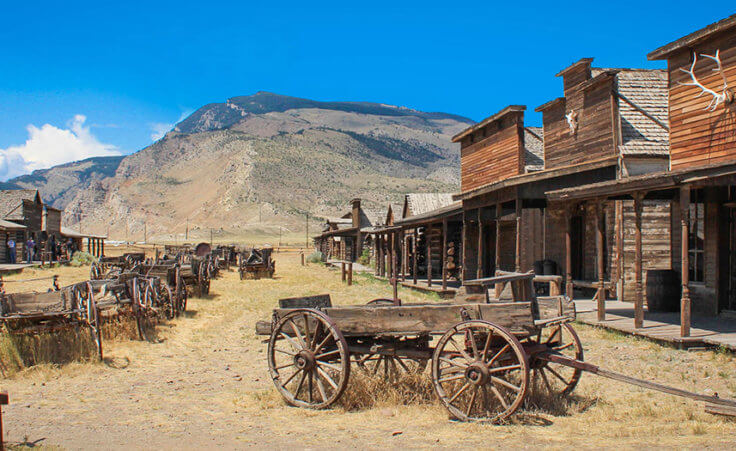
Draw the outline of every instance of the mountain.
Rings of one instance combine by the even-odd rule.
[[[79,192],[87,188],[94,182],[113,177],[124,156],[111,156],[107,157],[95,157],[56,166],[49,169],[37,170],[30,174],[17,177],[4,182],[0,182],[0,189],[39,189],[44,201],[58,208],[63,208],[71,202]]]
[[[184,233],[187,222],[190,230],[222,229],[236,234],[259,230],[278,230],[281,225],[292,231],[303,230],[305,213],[315,217],[327,217],[346,211],[349,199],[360,196],[367,208],[384,208],[409,191],[455,191],[459,184],[459,151],[450,140],[451,136],[472,124],[472,120],[456,115],[418,111],[402,107],[366,102],[323,102],[261,92],[204,106],[179,123],[159,141],[121,160],[78,162],[35,173],[22,183],[42,183],[44,196],[66,209],[66,222],[73,224],[76,218],[84,217],[85,229],[104,231],[109,226],[112,236],[135,235],[145,227],[150,235],[163,237],[166,232]],[[78,177],[79,184],[61,183]],[[20,177],[9,182],[22,187]]]

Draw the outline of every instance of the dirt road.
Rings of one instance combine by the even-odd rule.
[[[637,447],[641,446],[730,447],[736,444],[736,421],[707,415],[697,403],[648,392],[591,376],[584,376],[575,397],[554,412],[532,411],[520,415],[512,424],[501,426],[456,423],[448,421],[446,412],[433,400],[414,400],[405,405],[388,388],[369,395],[366,407],[314,412],[284,406],[268,377],[264,344],[254,334],[254,321],[267,318],[279,297],[332,292],[334,303],[358,303],[391,293],[387,284],[360,276],[352,288],[341,284],[339,274],[319,266],[301,267],[296,258],[277,255],[277,280],[240,281],[234,271],[213,282],[211,298],[191,300],[189,315],[161,328],[161,342],[155,344],[132,341],[106,342],[106,361],[34,368],[2,381],[2,388],[9,392],[11,403],[3,412],[7,440],[74,449],[162,448],[167,449],[222,448],[357,448],[489,447]],[[689,389],[712,389],[724,396],[736,396],[736,363],[732,355],[709,352],[688,353],[580,326],[588,361]],[[400,295],[407,301],[422,301],[423,296],[403,290]],[[359,386],[345,393],[348,399],[361,396]],[[86,269],[80,269],[80,277],[86,277]]]

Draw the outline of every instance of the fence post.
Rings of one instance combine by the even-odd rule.
[[[352,285],[353,273],[353,263],[349,261],[348,266],[347,281],[347,285],[350,286]]]
[[[305,257],[303,252],[301,252],[301,265],[304,266],[305,266]]]
[[[346,280],[346,267],[345,262],[341,262],[341,279],[344,283]]]

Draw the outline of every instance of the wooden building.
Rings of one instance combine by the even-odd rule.
[[[573,279],[578,287],[600,289],[599,282],[604,279],[605,289],[600,291],[602,298],[607,290],[625,292],[620,269],[628,240],[626,217],[631,215],[630,206],[620,202],[606,202],[591,208],[587,205],[573,209],[563,209],[547,204],[546,192],[553,190],[662,170],[668,167],[667,102],[667,79],[664,71],[631,69],[605,69],[592,67],[592,59],[584,58],[557,74],[563,81],[564,95],[537,108],[543,115],[543,129],[524,126],[524,106],[512,105],[455,136],[452,140],[461,144],[462,193],[455,197],[463,202],[464,218],[464,279],[490,276],[496,269],[525,271],[542,267],[547,271],[566,275],[570,295]],[[651,231],[666,229],[669,219],[668,208],[651,204]],[[565,233],[569,226],[573,229],[571,273],[565,273],[566,261]],[[651,244],[652,252],[662,252],[656,236]],[[603,263],[599,262],[595,251],[599,243],[603,250]]]
[[[314,238],[315,248],[324,254],[327,259],[333,259],[349,261],[356,261],[362,253],[367,239],[370,246],[370,235],[375,223],[382,223],[381,213],[376,210],[366,210],[361,207],[361,199],[357,198],[350,201],[351,210],[339,217],[328,219],[325,224],[322,233]]]
[[[635,327],[641,327],[644,313],[643,274],[647,260],[642,248],[644,223],[641,205],[649,199],[660,199],[671,203],[670,266],[679,271],[681,287],[681,336],[686,337],[690,333],[691,312],[710,315],[736,311],[736,199],[736,105],[733,100],[736,83],[736,14],[651,52],[649,58],[655,60],[667,60],[668,69],[670,160],[672,170],[550,192],[549,200],[566,204],[594,204],[613,199],[632,199],[635,204],[635,260],[632,268],[636,282]],[[599,319],[605,316],[605,309],[599,304]]]
[[[0,190],[0,218],[26,226],[27,233],[36,240],[39,239],[43,230],[43,217],[44,205],[38,190],[23,189],[25,190]]]

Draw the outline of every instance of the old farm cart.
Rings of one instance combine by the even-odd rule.
[[[515,300],[504,302],[449,304],[398,305],[381,302],[360,306],[330,306],[329,297],[280,301],[280,308],[274,310],[272,323],[261,322],[256,325],[257,334],[270,336],[268,343],[268,362],[270,374],[277,389],[290,405],[311,408],[325,408],[336,402],[347,387],[352,363],[361,370],[390,379],[404,372],[422,372],[431,361],[431,378],[438,398],[453,418],[463,421],[502,421],[516,412],[531,392],[546,391],[548,396],[564,396],[573,391],[584,371],[645,387],[707,402],[712,410],[736,411],[736,402],[688,392],[604,370],[584,362],[581,342],[570,323],[575,317],[574,305],[563,296],[535,298],[531,282],[534,274],[514,274],[474,281],[483,284],[506,284]]]

